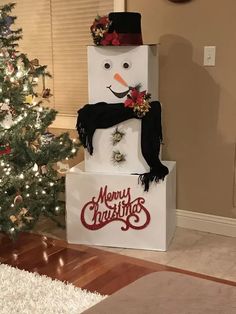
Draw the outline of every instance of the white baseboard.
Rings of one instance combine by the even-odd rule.
[[[213,233],[227,236],[236,237],[236,219],[213,215],[206,214],[197,212],[193,212],[184,210],[177,209],[177,226],[185,228],[191,229]]]

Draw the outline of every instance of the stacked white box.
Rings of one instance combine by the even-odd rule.
[[[89,103],[105,102],[110,103],[124,102],[127,96],[120,98],[114,95],[108,87],[112,88],[112,90],[118,93],[125,92],[129,88],[141,84],[141,90],[145,90],[151,94],[153,100],[158,100],[158,45],[149,46],[144,44],[143,46],[116,46],[100,47],[88,46],[88,75]],[[136,119],[131,119],[107,129],[96,129],[93,140],[94,153],[91,157],[85,150],[85,171],[94,172],[111,173],[140,173],[149,171],[149,167],[142,155],[141,150],[141,121]],[[113,148],[112,144],[111,137],[117,126],[121,130],[125,130],[125,138]],[[112,156],[112,151],[115,149],[125,154],[126,162],[118,165],[111,162]],[[117,74],[126,82],[128,87],[124,86],[114,78]],[[130,66],[127,68],[122,67],[126,62]],[[104,67],[106,63],[111,66],[107,69]]]
[[[111,86],[112,90],[118,93],[124,92],[127,88],[114,78],[114,74],[119,74],[129,86],[133,87],[140,84],[141,86],[141,90],[146,90],[152,94],[152,100],[158,100],[158,45],[143,45],[141,46],[89,46],[87,51],[88,57],[88,93],[89,103],[91,104],[99,102],[105,102],[110,103],[123,102],[126,98],[126,96],[119,98],[110,91],[108,87]],[[126,62],[129,67],[123,67]],[[105,63],[109,64],[109,68],[106,67]]]
[[[83,162],[70,170],[66,177],[67,197],[67,236],[68,242],[72,243],[141,249],[158,250],[165,251],[173,236],[176,224],[175,205],[176,201],[175,197],[176,167],[175,162],[164,162],[169,169],[169,175],[162,181],[156,184],[152,184],[148,192],[144,192],[143,188],[138,182],[138,175],[120,175],[89,173],[84,171],[84,167]]]
[[[149,172],[150,169],[141,152],[141,120],[135,119],[130,119],[106,129],[96,129],[93,138],[94,151],[92,157],[85,149],[85,161],[72,168],[66,175],[67,230],[67,236],[68,242],[73,243],[157,250],[166,250],[174,234],[176,223],[175,209],[176,205],[176,162],[162,162],[169,168],[169,174],[164,180],[157,183],[150,183],[149,192],[144,192],[144,188],[138,181],[138,174]],[[88,47],[89,103],[105,102],[110,103],[124,102],[127,96],[117,97],[131,86],[141,84],[141,90],[145,90],[152,94],[152,100],[158,100],[158,69],[157,46],[145,46],[99,47]],[[125,154],[125,163],[112,163],[112,153],[115,149]],[[112,134],[116,128],[125,132],[124,138],[114,146],[112,142]],[[129,64],[129,70],[123,67],[124,63]]]

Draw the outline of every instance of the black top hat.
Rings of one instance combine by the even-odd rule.
[[[94,21],[90,28],[94,43],[97,45],[115,45],[119,46],[128,45],[143,45],[141,30],[141,16],[139,13],[129,12],[111,12],[107,18],[107,16],[97,16]]]
[[[142,39],[141,26],[141,14],[132,12],[111,12],[108,17],[111,22],[111,24],[108,31],[109,33],[116,32],[118,35],[120,45],[142,45],[143,43]]]

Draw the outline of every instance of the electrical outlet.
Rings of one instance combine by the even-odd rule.
[[[215,66],[215,62],[216,48],[215,46],[205,46],[204,49],[204,66]]]

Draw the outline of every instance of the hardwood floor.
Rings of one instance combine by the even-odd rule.
[[[16,242],[12,242],[9,238],[0,233],[0,262],[16,267],[41,274],[64,281],[68,281],[79,287],[87,289],[90,291],[96,291],[102,294],[111,294],[139,278],[152,272],[165,270],[181,272],[208,279],[236,286],[236,283],[190,272],[185,271],[171,267],[158,264],[101,250],[94,248],[81,245],[71,245],[62,240],[53,239],[40,235],[29,233],[22,233]]]

